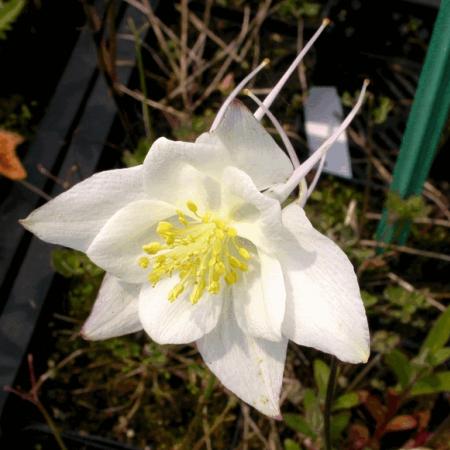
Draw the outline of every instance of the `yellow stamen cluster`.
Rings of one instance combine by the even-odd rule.
[[[149,256],[142,256],[138,261],[139,266],[144,269],[151,268],[147,278],[154,287],[163,277],[170,277],[177,272],[179,276],[179,281],[171,291],[168,296],[169,301],[175,301],[185,290],[190,289],[189,299],[193,304],[197,303],[206,291],[212,294],[220,293],[222,279],[231,286],[239,280],[239,271],[247,272],[248,268],[246,261],[251,258],[249,251],[240,245],[237,239],[237,234],[235,229],[229,226],[221,219],[208,212],[200,215],[198,211],[198,206],[192,201],[188,201],[186,205],[188,210],[193,213],[195,219],[188,217],[181,211],[177,211],[179,226],[166,221],[160,221],[155,230],[165,243],[154,241],[143,246],[143,251]]]

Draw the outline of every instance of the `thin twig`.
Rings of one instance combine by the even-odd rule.
[[[137,4],[139,4],[139,8],[146,16],[156,37],[159,46],[162,51],[166,57],[174,75],[179,79],[180,77],[179,68],[172,53],[167,44],[167,40],[164,35],[162,31],[162,22],[158,19],[154,13],[149,1],[147,0],[142,0],[142,4],[133,0],[125,0],[129,3],[138,8]]]
[[[144,102],[150,106],[154,108],[162,111],[177,117],[182,120],[186,119],[186,114],[171,107],[145,97],[141,92],[134,90],[129,89],[128,87],[122,84],[118,84],[116,87],[118,91],[122,92],[139,101],[140,102]]]
[[[185,81],[187,77],[188,67],[188,53],[187,49],[188,47],[187,43],[188,39],[188,30],[189,22],[188,18],[189,14],[188,7],[188,0],[181,0],[180,6],[181,10],[181,41],[180,58],[179,56],[180,64],[180,73],[179,82],[183,87],[182,92],[182,96],[183,102],[185,109],[190,110],[190,104],[186,87],[186,83]]]
[[[217,35],[207,27],[205,23],[201,20],[193,13],[189,11],[189,20],[198,30],[200,32],[204,34],[223,50],[226,50],[227,52],[233,60],[239,63],[243,62],[242,58],[232,49],[228,48],[228,45]]]
[[[441,219],[437,219],[422,217],[424,218],[415,218],[410,221],[415,224],[419,224],[436,226],[440,226],[448,228],[450,228],[450,222],[449,220]],[[366,212],[366,217],[370,220],[380,220],[382,216],[382,215],[378,213],[368,212],[367,214]]]
[[[208,86],[200,97],[193,105],[193,110],[197,109],[218,87],[230,66],[233,61],[232,55],[228,54],[226,58],[219,70],[211,81]],[[244,19],[242,27],[240,32],[235,42],[236,48],[239,48],[247,35],[247,31],[249,27],[248,23],[249,9],[245,7],[244,12]],[[240,55],[244,59],[247,52],[243,54],[242,51]]]
[[[200,33],[197,39],[192,48],[192,52],[196,57],[192,59],[198,63],[203,62],[203,56],[206,45],[206,30],[209,29],[209,25],[211,17],[211,11],[213,0],[207,0],[204,11],[202,23],[204,26],[204,30],[200,31]]]
[[[46,193],[29,182],[25,180],[18,180],[19,183],[29,190],[48,201],[52,200],[52,197],[50,196]]]
[[[128,21],[128,25],[134,36],[135,51],[137,67],[139,75],[140,86],[144,99],[148,98],[146,82],[142,54],[141,45],[141,41],[142,41],[135,24],[131,16]],[[153,134],[150,119],[149,105],[144,101],[141,102],[142,107],[142,111],[145,130],[146,136],[148,140],[151,140]]]
[[[378,354],[371,359],[351,382],[346,388],[346,392],[352,392],[359,384],[362,380],[366,379],[367,375],[380,361],[382,356],[381,354]]]
[[[360,243],[363,246],[372,247],[376,248],[379,247],[397,251],[401,253],[411,254],[414,255],[450,262],[450,256],[443,254],[435,252],[415,249],[410,247],[391,244],[379,242],[371,240],[361,240]]]

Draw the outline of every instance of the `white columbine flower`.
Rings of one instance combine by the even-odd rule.
[[[152,146],[143,164],[137,167],[100,172],[78,184],[33,212],[22,224],[41,239],[85,252],[91,260],[107,272],[92,312],[82,330],[84,338],[95,340],[111,338],[144,329],[153,340],[162,344],[183,344],[195,342],[205,362],[225,386],[246,402],[268,416],[279,417],[279,399],[288,340],[332,354],[344,362],[358,363],[367,361],[369,354],[369,336],[366,317],[353,267],[339,247],[312,227],[302,208],[295,201],[282,209],[281,203],[297,183],[302,166],[295,171],[286,155],[250,112],[240,102],[232,102],[225,110],[213,131],[203,134],[193,144],[160,138]]]

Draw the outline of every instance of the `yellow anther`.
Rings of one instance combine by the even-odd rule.
[[[236,272],[235,272],[231,270],[224,277],[226,282],[230,285],[235,284],[238,278]]]
[[[143,256],[144,257],[140,257],[138,261],[138,264],[141,268],[146,269],[148,267],[149,263],[149,259],[147,257]]]
[[[243,247],[238,247],[238,251],[241,257],[243,257],[245,259],[250,259],[251,256],[249,252]]]
[[[177,213],[179,222],[183,225],[186,226],[188,225],[188,220],[187,220],[185,215],[182,211],[178,210],[176,211]]]
[[[215,219],[214,222],[220,230],[226,229],[226,226],[224,221],[220,219]]]
[[[238,245],[236,229],[228,226],[228,222],[208,211],[200,213],[197,204],[190,199],[186,204],[188,210],[194,213],[195,217],[190,214],[186,215],[183,211],[176,211],[180,224],[162,221],[156,226],[156,231],[164,242],[153,241],[144,245],[143,250],[150,256],[141,258],[138,262],[141,267],[151,269],[147,276],[150,283],[153,287],[162,279],[177,275],[180,281],[168,292],[168,300],[173,302],[184,292],[188,291],[186,296],[192,304],[197,303],[206,291],[212,294],[218,294],[224,284],[232,285],[239,280],[239,271],[247,271],[248,267],[245,261],[251,257],[247,249]]]
[[[233,256],[229,256],[228,260],[229,260],[230,265],[235,268],[237,268],[243,271],[247,271],[248,269],[248,268],[247,264],[246,264],[235,257]]]
[[[212,282],[211,282],[209,286],[208,287],[208,292],[212,293],[210,294],[215,294],[219,293],[220,289],[220,284],[217,280]]]
[[[218,274],[219,275],[223,275],[225,272],[225,266],[222,262],[218,261],[220,262],[215,263],[214,268],[214,272]]]
[[[150,242],[150,243],[145,245],[142,247],[145,252],[151,255],[158,253],[162,248],[163,246],[158,242]]]
[[[194,288],[190,296],[190,300],[192,304],[196,304],[199,300],[203,294],[205,289],[205,284],[203,280],[200,280],[196,286]]]
[[[197,213],[198,209],[197,205],[192,201],[190,199],[186,204],[188,209],[194,213],[194,214]]]
[[[172,231],[174,227],[171,223],[165,221],[161,221],[158,225],[156,230],[158,234],[162,235]]]
[[[175,301],[184,290],[184,284],[180,283],[179,283],[170,291],[168,299],[172,302]]]

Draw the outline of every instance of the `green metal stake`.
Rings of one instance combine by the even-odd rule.
[[[435,156],[441,134],[446,121],[450,104],[450,0],[442,0],[419,81],[416,93],[403,138],[399,155],[394,170],[390,191],[398,194],[402,199],[421,194],[425,182]],[[396,220],[394,215],[385,208],[376,233],[376,240],[388,243],[396,242],[402,245],[406,242],[410,230],[411,222],[402,220]]]

